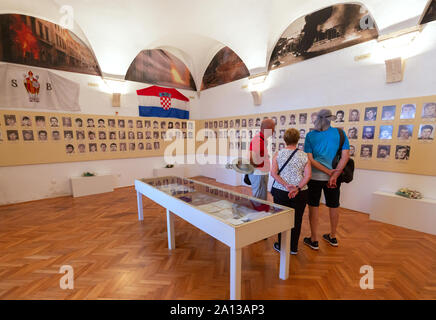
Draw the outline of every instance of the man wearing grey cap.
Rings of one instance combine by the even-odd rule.
[[[319,249],[317,236],[318,224],[319,205],[322,191],[324,191],[326,205],[329,209],[331,229],[330,234],[324,234],[323,239],[333,246],[338,246],[336,235],[336,229],[338,224],[339,212],[340,187],[341,183],[338,179],[349,159],[349,141],[344,132],[344,142],[342,148],[341,158],[335,170],[332,166],[333,161],[340,147],[340,136],[339,129],[330,127],[331,121],[334,121],[336,117],[332,114],[330,110],[322,109],[317,113],[317,117],[315,121],[315,129],[307,134],[305,144],[304,150],[307,154],[312,166],[312,177],[308,185],[308,194],[309,216],[311,231],[311,236],[304,239],[304,243],[315,250]]]

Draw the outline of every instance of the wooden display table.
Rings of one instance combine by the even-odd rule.
[[[167,220],[168,246],[170,250],[175,249],[174,224],[174,215],[176,215],[230,247],[230,299],[241,299],[241,276],[242,248],[256,242],[277,234],[281,232],[282,236],[280,259],[279,277],[284,280],[289,277],[290,243],[290,235],[294,222],[294,210],[290,208],[281,206],[193,180],[176,177],[163,177],[161,178],[135,180],[135,188],[137,192],[138,218],[143,221],[143,211],[142,196],[145,196],[166,208]]]

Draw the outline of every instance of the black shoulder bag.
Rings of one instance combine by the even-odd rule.
[[[349,183],[353,180],[355,165],[354,160],[350,158],[343,170],[341,174],[338,178],[338,182],[342,182]],[[345,135],[343,130],[338,128],[338,130],[340,137],[340,146],[332,164],[333,169],[336,169],[341,159],[342,154],[342,150],[345,140]]]

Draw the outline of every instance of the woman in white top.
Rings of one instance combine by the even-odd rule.
[[[295,211],[295,216],[294,227],[291,231],[291,254],[297,254],[299,237],[300,236],[302,220],[307,201],[307,184],[311,178],[311,166],[306,153],[298,149],[297,145],[300,138],[300,132],[293,128],[286,130],[283,138],[287,146],[275,154],[272,161],[271,175],[275,180],[272,186],[271,193],[274,199],[274,203],[293,208]],[[274,249],[280,252],[281,234],[278,234],[278,242],[274,243]],[[292,159],[288,160],[292,155]]]

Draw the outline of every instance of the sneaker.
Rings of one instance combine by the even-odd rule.
[[[331,239],[330,234],[324,234],[323,237],[323,239],[329,243],[331,245],[335,247],[339,246],[338,245],[337,239],[336,238],[332,238]]]
[[[314,250],[319,250],[318,241],[312,241],[310,237],[306,237],[305,239],[304,237],[304,244],[308,245],[308,246]]]
[[[279,242],[275,242],[273,245],[274,250],[275,250],[280,253],[280,247],[278,243]],[[290,251],[290,254],[293,255],[297,255],[298,252],[296,251]]]

